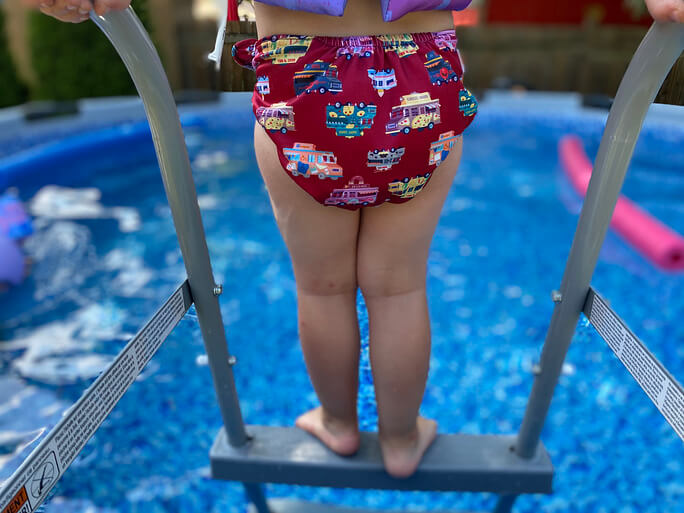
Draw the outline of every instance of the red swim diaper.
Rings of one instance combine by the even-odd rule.
[[[257,120],[275,143],[282,166],[297,184],[321,204],[351,209],[390,202],[397,203],[408,201],[422,190],[439,164],[444,160],[460,135],[473,120],[477,109],[476,99],[462,84],[463,67],[454,30],[433,33],[401,34],[373,36],[331,37],[284,35],[240,41],[233,48],[234,59],[240,64],[256,71],[257,81],[253,96],[253,107]]]

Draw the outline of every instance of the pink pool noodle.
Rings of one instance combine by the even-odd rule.
[[[671,271],[679,271],[684,270],[684,238],[680,235],[659,221],[625,197],[621,195],[618,200],[612,217],[610,226],[617,232],[631,245],[646,258],[660,268]],[[561,139],[559,146],[559,153],[562,166],[574,187],[580,195],[585,196],[593,167],[585,152],[580,139],[575,136],[566,136]]]

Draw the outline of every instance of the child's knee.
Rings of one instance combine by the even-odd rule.
[[[426,266],[419,263],[408,262],[390,263],[367,263],[359,262],[357,269],[357,278],[359,287],[365,298],[388,297],[411,293],[425,288],[426,280]]]

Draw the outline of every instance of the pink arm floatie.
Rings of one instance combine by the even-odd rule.
[[[383,17],[385,21],[393,21],[412,11],[431,10],[462,10],[470,4],[472,0],[380,0],[382,7]],[[342,16],[346,6],[347,0],[256,0],[266,4],[280,6],[286,8],[336,16]]]

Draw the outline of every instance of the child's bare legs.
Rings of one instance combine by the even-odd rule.
[[[439,166],[429,184],[407,204],[390,204],[362,210],[358,247],[358,281],[364,295],[369,315],[370,331],[370,357],[374,378],[378,412],[379,436],[386,470],[395,477],[407,477],[415,471],[425,451],[436,435],[436,422],[418,416],[428,372],[430,348],[430,330],[426,294],[426,268],[429,247],[446,197],[459,164],[462,147],[460,139],[444,163]]]
[[[255,125],[255,147],[259,167],[268,189],[276,220],[291,255],[297,286],[299,334],[310,377],[322,406],[304,414],[297,419],[296,425],[316,436],[333,451],[345,455],[355,453],[360,443],[356,407],[358,384],[359,336],[356,310],[356,259],[359,213],[320,205],[289,178],[278,159],[275,145],[260,126]]]

